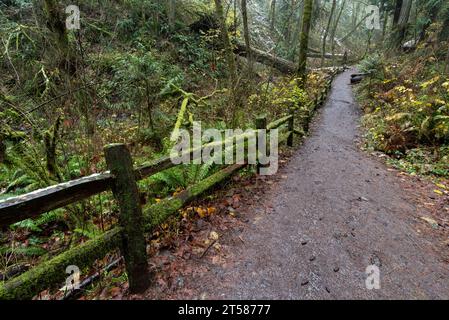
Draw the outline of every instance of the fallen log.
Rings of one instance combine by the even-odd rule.
[[[276,57],[273,55],[257,49],[251,47],[251,54],[253,59],[258,62],[275,68],[284,73],[295,73],[298,67],[292,62],[288,60],[282,58]],[[247,55],[247,50],[245,45],[241,43],[237,43],[235,46],[234,53],[238,55],[246,57]]]
[[[359,77],[363,77],[371,74],[369,73],[354,73],[356,74],[351,74],[351,78]]]
[[[284,73],[296,73],[298,66],[294,62],[281,58],[275,56],[271,54],[255,48],[251,48],[251,54],[253,58],[258,62],[275,68]],[[238,42],[235,45],[234,53],[241,56],[247,56],[247,49],[245,44]],[[321,58],[321,53],[317,53],[309,52],[308,55],[309,58]],[[325,56],[326,59],[331,59],[333,54],[326,53]],[[334,55],[334,57],[341,57],[344,55]]]
[[[365,77],[361,76],[354,76],[356,77],[351,77],[351,84],[355,84],[360,83],[363,79]]]

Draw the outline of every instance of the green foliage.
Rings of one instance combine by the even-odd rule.
[[[391,162],[396,166],[413,173],[443,175],[448,175],[447,158],[447,146],[449,142],[449,79],[441,71],[441,67],[432,63],[435,59],[432,54],[427,54],[426,48],[422,48],[415,52],[413,61],[406,56],[404,60],[395,58],[392,62],[383,57],[374,59],[370,58],[363,64],[367,66],[366,70],[378,70],[361,85],[359,91],[366,113],[363,119],[363,124],[367,128],[365,135],[367,148],[384,152],[392,156]],[[382,67],[373,68],[381,63]]]
[[[22,229],[34,232],[42,232],[42,227],[52,223],[60,221],[64,221],[64,210],[59,209],[53,211],[42,214],[38,218],[34,219],[27,219],[14,224],[10,227],[13,229]]]
[[[43,255],[47,253],[47,251],[40,247],[34,246],[30,246],[26,247],[17,247],[13,248],[9,247],[0,247],[0,255],[9,255],[11,254],[24,256],[31,257],[38,257]]]
[[[383,79],[384,75],[384,69],[383,60],[384,58],[378,53],[374,53],[376,54],[369,55],[366,57],[359,63],[358,68],[360,72],[365,73],[369,73],[371,78],[372,77],[380,79]]]
[[[203,180],[213,174],[217,170],[218,166],[213,164],[213,160],[206,163],[199,165],[192,164],[190,165],[184,165],[173,168],[156,174],[149,179],[150,184],[158,185],[160,189],[160,194],[164,194],[171,193],[175,191],[180,188],[184,189],[191,185],[195,184]]]
[[[303,108],[304,108],[309,98],[307,92],[302,89],[299,84],[300,79],[292,78],[294,79],[286,78],[276,83],[267,83],[263,85],[257,93],[249,97],[248,102],[249,108],[260,110],[256,112],[267,111],[273,113],[273,117],[276,117],[280,115],[288,114],[292,109],[298,111]],[[314,82],[316,78],[310,80]]]
[[[445,177],[449,177],[449,146],[444,146],[435,149],[431,148],[419,148],[407,150],[399,159],[395,158],[391,158],[387,161],[397,168],[405,171],[411,174],[427,175],[431,175]]]
[[[77,234],[83,237],[88,239],[92,239],[100,235],[101,233],[101,231],[96,225],[89,221],[90,222],[86,223],[81,227],[74,229],[75,234]]]
[[[214,43],[220,39],[219,35],[216,30],[213,30],[201,36],[195,35],[176,34],[171,38],[178,45],[177,58],[182,64],[187,66],[191,76],[201,76],[206,73],[213,77],[217,77],[221,75],[221,69],[222,71],[224,62],[219,55],[216,55],[210,50]]]
[[[109,97],[108,107],[112,109],[135,109],[137,101],[144,106],[148,99],[153,103],[160,100],[162,96],[166,94],[169,83],[174,83],[180,86],[184,79],[182,71],[175,65],[156,56],[150,51],[139,51],[125,53],[115,52],[103,55],[98,62],[99,66],[106,72],[112,73],[112,77],[106,82],[101,89],[104,95]],[[120,91],[116,90],[120,87]]]
[[[6,192],[14,191],[19,193],[28,192],[50,185],[52,181],[43,163],[43,158],[39,155],[39,151],[35,149],[27,142],[23,141],[10,148],[7,149],[8,159],[8,165],[0,164],[0,167],[3,167],[3,174],[7,175],[10,182],[6,188]]]

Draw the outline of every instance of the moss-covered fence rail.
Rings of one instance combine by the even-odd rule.
[[[66,267],[74,265],[81,269],[88,268],[98,259],[102,258],[111,251],[118,248],[124,257],[131,292],[138,292],[148,288],[150,276],[147,271],[147,260],[144,233],[150,232],[197,197],[226,179],[245,165],[241,164],[231,165],[176,195],[151,206],[141,207],[136,182],[162,171],[176,166],[169,157],[162,158],[138,168],[132,168],[132,159],[126,146],[119,144],[105,146],[105,156],[109,171],[60,184],[12,198],[0,201],[0,227],[6,227],[12,224],[80,201],[105,191],[112,190],[120,209],[119,222],[117,226],[99,236],[41,263],[27,272],[0,284],[0,300],[31,299],[39,293],[55,285],[63,283],[67,276]],[[324,88],[313,102],[300,110],[268,124],[265,117],[257,118],[256,123],[257,129],[280,129],[279,143],[287,142],[287,146],[293,146],[293,138],[294,134],[303,135],[308,129],[308,124],[316,108],[324,104],[333,77],[329,77]],[[240,139],[248,138],[246,134],[232,137],[233,145]],[[210,148],[218,143],[204,144],[201,149]],[[187,152],[192,156],[197,150],[193,149]],[[225,140],[220,145],[229,141]]]

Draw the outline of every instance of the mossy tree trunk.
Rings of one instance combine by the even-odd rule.
[[[225,53],[225,57],[227,64],[228,81],[228,85],[231,108],[232,116],[231,125],[233,125],[235,121],[236,110],[237,104],[237,99],[235,90],[237,85],[237,70],[236,63],[231,43],[229,36],[228,29],[224,12],[222,0],[214,0],[216,7],[216,12],[220,25],[220,30],[223,42]]]
[[[57,61],[58,61],[60,67],[66,71],[73,73],[76,65],[75,61],[73,61],[74,56],[70,46],[67,30],[65,25],[65,21],[61,14],[61,8],[57,0],[40,0],[43,1],[42,6],[44,14],[46,26],[51,32],[54,39],[54,43],[58,53]]]
[[[303,16],[302,21],[303,19],[302,29],[300,37],[299,62],[298,75],[302,80],[301,86],[305,85],[307,73],[306,66],[307,68],[307,57],[308,49],[309,37],[311,26],[311,22],[313,7],[313,0],[305,0],[304,7]]]
[[[241,0],[241,7],[243,24],[244,32],[245,43],[247,52],[248,68],[249,73],[249,77],[252,78],[253,66],[253,59],[251,49],[250,35],[249,31],[248,20],[247,4],[247,0]]]

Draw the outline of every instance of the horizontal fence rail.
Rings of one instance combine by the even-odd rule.
[[[124,257],[130,285],[131,293],[146,287],[146,279],[142,278],[142,272],[146,267],[145,261],[139,270],[136,266],[139,254],[135,243],[143,244],[143,232],[150,232],[200,195],[218,184],[247,165],[245,164],[230,165],[174,196],[163,200],[157,204],[140,207],[140,203],[136,204],[136,194],[123,194],[119,186],[128,186],[125,193],[137,189],[136,183],[157,173],[178,166],[172,162],[170,157],[165,157],[133,169],[129,153],[124,145],[111,145],[105,149],[108,166],[115,174],[108,171],[52,186],[26,194],[0,201],[0,227],[4,227],[23,220],[36,217],[44,213],[78,202],[105,191],[113,191],[113,195],[120,207],[120,218],[117,226],[95,238],[68,250],[49,260],[41,263],[25,273],[0,284],[0,300],[9,299],[30,299],[40,292],[56,284],[62,283],[68,277],[64,270],[71,265],[75,265],[81,269],[91,266],[94,261],[105,256],[109,252],[118,248]],[[293,137],[296,133],[302,137],[308,129],[308,124],[315,109],[325,102],[333,77],[338,72],[334,72],[326,81],[325,87],[313,103],[300,110],[291,110],[291,114],[267,124],[266,118],[257,118],[256,129],[280,130],[279,143],[287,142],[287,146],[293,146]],[[229,137],[223,141],[208,143],[198,148],[186,151],[191,157],[200,149],[210,148],[219,145],[228,145],[231,140],[232,145],[255,134],[255,132]],[[118,161],[121,165],[114,165],[111,147],[121,149],[126,159]],[[296,116],[300,125],[300,129],[294,128]],[[130,196],[135,201],[131,203],[126,203]],[[129,236],[135,241],[130,245]],[[300,111],[298,116],[293,111]],[[137,222],[138,226],[132,226]]]

